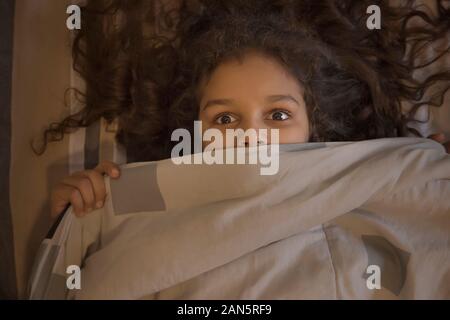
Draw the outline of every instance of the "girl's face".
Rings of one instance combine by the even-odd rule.
[[[246,53],[242,65],[236,60],[231,60],[220,65],[215,69],[207,83],[203,83],[200,88],[200,103],[199,118],[202,122],[202,130],[204,131],[210,128],[218,128],[225,135],[225,129],[268,129],[267,137],[258,137],[258,143],[265,143],[270,144],[270,129],[279,129],[279,144],[308,142],[309,133],[309,124],[306,107],[303,97],[303,91],[297,80],[286,71],[284,67],[275,60],[265,55],[256,52]]]

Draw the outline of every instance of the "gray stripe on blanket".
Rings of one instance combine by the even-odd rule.
[[[45,284],[49,283],[50,277],[52,273],[52,269],[56,261],[60,247],[61,246],[55,245],[51,245],[48,255],[43,263],[43,267],[40,271],[38,281],[34,292],[30,299],[37,300],[45,298],[46,291],[48,286]]]
[[[147,212],[158,211],[164,211],[166,207],[165,203],[160,191],[157,181],[157,177],[156,173],[157,167],[157,163],[151,163],[141,166],[122,169],[120,179],[115,180],[110,179],[110,185],[112,196],[113,207],[115,215],[119,215],[147,211]]]
[[[387,289],[397,296],[400,294],[405,282],[407,274],[407,267],[409,260],[410,254],[395,246],[385,238],[380,236],[366,235],[361,235],[368,257],[368,265],[375,265],[379,267],[381,272],[381,286]],[[368,278],[368,274],[363,274],[364,279]]]

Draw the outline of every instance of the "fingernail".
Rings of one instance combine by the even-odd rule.
[[[99,208],[101,208],[103,206],[103,202],[101,201],[100,201],[96,203],[96,207]]]

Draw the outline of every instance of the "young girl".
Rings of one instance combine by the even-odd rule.
[[[375,1],[381,9],[381,29],[370,30],[367,26],[367,9],[374,1],[279,1],[274,0],[242,1],[185,1],[164,6],[155,1],[90,1],[82,11],[83,26],[74,43],[74,65],[86,82],[85,107],[82,111],[65,119],[61,124],[46,131],[46,141],[57,140],[54,135],[67,133],[74,128],[87,126],[102,117],[110,121],[117,118],[119,122],[118,142],[126,146],[131,161],[147,161],[168,158],[173,144],[170,138],[173,130],[179,128],[193,129],[193,120],[202,120],[203,129],[216,128],[222,131],[229,128],[279,129],[281,143],[297,143],[323,141],[348,141],[405,136],[409,130],[405,124],[413,119],[421,105],[441,105],[450,79],[449,70],[431,74],[422,81],[413,78],[413,71],[424,68],[418,62],[418,56],[424,46],[437,43],[447,35],[449,9],[436,0],[437,16],[413,8],[410,1],[405,7],[391,7],[384,1]],[[78,216],[103,206],[105,195],[103,173],[117,179],[120,174],[118,166],[110,162],[103,162],[93,170],[79,172],[62,180],[53,190],[51,198],[52,215],[56,216],[70,203]],[[427,88],[437,83],[444,83],[445,87],[429,99],[425,99]],[[434,62],[448,53],[448,49],[435,52]],[[402,113],[402,103],[409,103],[409,112]],[[441,143],[443,136],[434,136]]]

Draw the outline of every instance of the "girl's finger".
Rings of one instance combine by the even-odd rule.
[[[59,214],[61,214],[66,207],[70,202],[71,193],[72,193],[74,188],[63,184],[59,184],[51,194],[51,205],[52,203],[51,212],[51,216],[52,218],[56,218]]]
[[[70,202],[73,208],[75,215],[80,217],[84,215],[84,208],[82,196],[79,190],[75,188],[73,188],[70,197]]]
[[[446,138],[445,139],[445,135],[441,133],[435,133],[437,134],[433,134],[429,136],[428,135],[428,139],[431,139],[440,143],[444,143]]]
[[[106,195],[106,189],[103,175],[97,171],[93,170],[88,170],[79,173],[80,176],[83,176],[89,179],[93,188],[94,196],[95,200],[95,208],[99,209],[99,208],[103,207],[103,205]]]
[[[114,178],[118,178],[120,175],[120,169],[118,165],[110,161],[104,160],[106,161],[102,161],[94,170],[100,173],[101,174],[106,174],[111,177]]]
[[[83,214],[83,200],[81,195],[77,188],[71,187],[73,186],[65,185],[61,184],[58,188],[63,193],[60,193],[61,199],[64,199],[65,202],[71,204],[73,211],[75,215],[81,217]],[[62,212],[56,212],[58,213],[56,214],[60,213]]]
[[[85,176],[80,172],[66,178],[62,180],[62,183],[73,187],[77,189],[80,194],[82,198],[83,204],[83,211],[88,212],[92,211],[95,206],[95,196],[92,184],[89,178]]]

